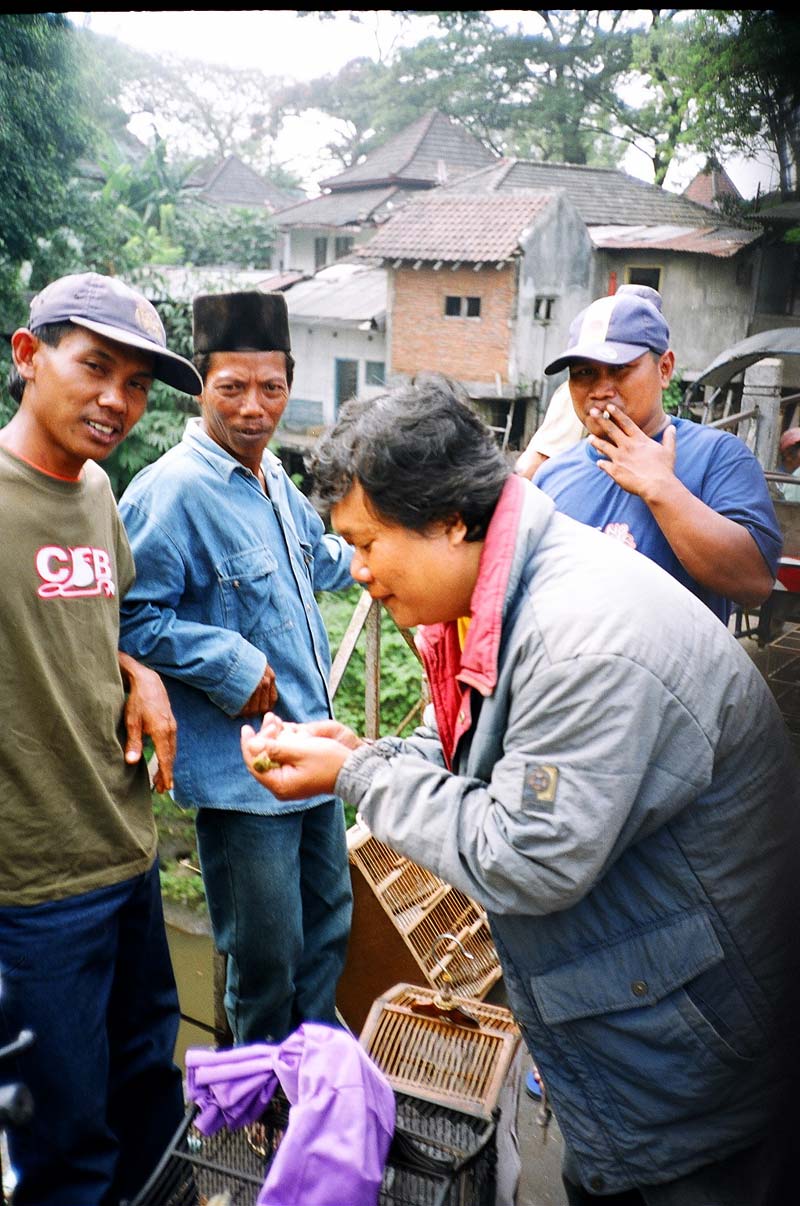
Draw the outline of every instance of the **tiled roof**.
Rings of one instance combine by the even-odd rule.
[[[395,186],[383,188],[363,189],[324,194],[291,206],[275,216],[279,226],[304,227],[341,227],[350,225],[358,226],[370,221],[377,221],[384,216],[387,207],[391,204],[402,204],[406,197],[416,195],[416,190],[402,190]]]
[[[607,249],[629,249],[633,247],[711,255],[723,258],[735,255],[744,247],[760,238],[762,232],[737,227],[709,225],[712,214],[706,209],[706,225],[693,227],[664,225],[652,226],[623,226],[617,225],[589,227],[589,233],[595,247]]]
[[[494,161],[496,156],[461,125],[433,109],[365,157],[364,161],[321,183],[321,187],[335,190],[371,183],[387,183],[397,180],[406,180],[434,185],[441,182],[440,173],[443,166],[450,178],[474,171]]]
[[[793,199],[782,201],[777,201],[773,198],[766,198],[766,205],[763,198],[761,207],[753,216],[758,222],[767,224],[771,223],[797,225],[800,221],[800,201]]]
[[[718,198],[726,196],[741,200],[741,194],[722,167],[711,167],[698,172],[688,186],[683,191],[683,196],[696,203],[713,209]]]
[[[513,159],[504,159],[489,167],[445,186],[442,191],[471,193],[512,193],[521,189],[550,191],[563,188],[587,226],[671,224],[692,227],[708,225],[708,211],[684,197],[637,179],[615,169],[601,168]]]
[[[533,225],[552,199],[548,193],[504,196],[464,196],[438,191],[421,196],[409,203],[380,228],[370,242],[356,253],[371,258],[478,263],[507,261],[519,251],[523,232]]]
[[[278,188],[251,168],[235,155],[230,155],[209,169],[195,173],[188,183],[207,201],[218,205],[260,208],[265,206],[272,213],[297,203],[297,195]]]

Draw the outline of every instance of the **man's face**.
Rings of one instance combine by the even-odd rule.
[[[586,424],[586,418],[593,407],[602,412],[610,402],[622,411],[647,435],[655,435],[664,424],[664,413],[662,405],[662,392],[669,383],[674,367],[674,354],[669,350],[659,356],[647,351],[630,363],[622,365],[611,365],[591,360],[577,360],[569,365],[569,386],[574,408],[579,418]]]
[[[102,461],[119,445],[145,411],[149,388],[153,380],[153,357],[147,353],[115,342],[77,325],[52,348],[24,329],[15,333],[12,341],[17,367],[26,384],[20,415],[25,420],[26,456],[41,468],[63,477],[76,478],[87,459]]]
[[[383,602],[398,625],[404,627],[454,620],[469,613],[470,598],[476,582],[481,543],[464,541],[465,528],[460,520],[449,526],[440,523],[424,534],[390,522],[375,514],[360,484],[356,483],[342,500],[331,508],[331,520],[336,530],[355,549],[351,570],[354,579],[366,587],[372,597]]]
[[[289,395],[285,354],[281,351],[255,352],[213,352],[201,400],[204,427],[210,437],[250,470],[257,472],[265,448],[272,437],[287,404]]]

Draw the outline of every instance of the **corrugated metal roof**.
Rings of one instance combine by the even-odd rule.
[[[523,195],[462,196],[438,191],[421,197],[408,204],[379,229],[373,239],[357,253],[371,258],[478,263],[507,261],[518,254],[523,233],[535,222],[553,198],[548,193],[530,193]]]
[[[435,110],[431,110],[365,157],[364,161],[322,182],[322,187],[336,190],[372,182],[388,182],[397,179],[423,181],[433,184],[439,182],[440,165],[444,165],[449,177],[471,172],[493,161],[497,157],[459,123]]]
[[[359,326],[366,323],[382,326],[385,318],[387,303],[387,272],[381,268],[357,263],[340,262],[320,271],[312,278],[295,285],[286,292],[290,320],[313,319]]]
[[[731,257],[761,237],[761,232],[728,226],[706,225],[702,227],[688,228],[684,226],[665,225],[647,226],[589,226],[589,233],[593,243],[598,248],[623,250],[635,248],[705,254],[721,258]]]
[[[242,269],[226,266],[186,267],[174,265],[170,266],[157,266],[151,269],[152,279],[141,282],[141,288],[151,300],[167,296],[176,300],[189,301],[198,294],[257,290],[265,292],[283,291],[296,282],[303,279],[303,274],[297,271],[280,273],[267,269]]]

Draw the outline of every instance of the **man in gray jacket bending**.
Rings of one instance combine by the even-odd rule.
[[[508,470],[489,433],[450,384],[439,379],[347,407],[316,455],[315,477],[336,529],[355,547],[352,574],[405,626],[419,625],[436,723],[405,741],[391,737],[367,744],[333,722],[290,727],[268,716],[259,734],[243,732],[243,754],[252,773],[280,799],[333,790],[356,805],[377,837],[479,901],[489,912],[512,1007],[540,1071],[566,1141],[564,1180],[570,1202],[660,1206],[785,1206],[795,1198],[780,1178],[796,1062],[800,877],[797,772],[779,710],[751,661],[709,609],[643,555],[557,512],[542,491]]]

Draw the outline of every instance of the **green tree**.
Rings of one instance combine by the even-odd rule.
[[[284,113],[318,109],[342,121],[342,137],[332,149],[346,166],[413,121],[422,111],[434,107],[457,119],[495,151],[574,163],[615,161],[623,149],[616,150],[609,114],[615,113],[614,83],[629,66],[633,36],[624,19],[624,10],[540,10],[541,30],[536,35],[497,26],[492,11],[437,12],[442,32],[425,38],[415,46],[398,50],[386,62],[355,60],[334,77],[327,77],[282,93],[278,102]]]
[[[214,265],[234,265],[240,268],[267,268],[271,266],[275,235],[274,222],[266,210],[243,207],[220,208],[198,202],[188,201],[175,208],[172,230],[182,249],[184,262],[197,266]]]
[[[774,152],[779,166],[779,185],[782,197],[790,196],[799,186],[800,146],[800,79],[797,68],[800,45],[800,22],[794,12],[773,9],[701,10],[698,16],[698,38],[713,48],[703,70],[695,75],[697,117],[693,133],[695,145],[711,154],[737,152],[753,156],[766,146]]]
[[[709,39],[700,17],[682,14],[675,10],[653,10],[651,28],[634,36],[631,74],[646,97],[636,105],[619,100],[616,112],[620,138],[647,154],[653,165],[654,183],[662,185],[671,163],[681,148],[689,144],[692,150],[697,149],[697,106],[694,99],[696,87],[707,71],[710,60],[718,47],[715,39]]]
[[[92,144],[93,131],[87,110],[81,59],[74,32],[61,13],[10,14],[0,16],[0,233],[0,313],[8,326],[19,317],[23,308],[19,267],[35,252],[38,239],[48,234],[63,218],[68,185],[75,162]]]
[[[109,86],[115,89],[116,105],[129,118],[148,119],[155,139],[164,139],[183,161],[210,157],[219,160],[233,153],[282,187],[297,187],[297,183],[275,159],[274,142],[278,119],[273,96],[287,84],[283,78],[271,76],[260,70],[226,67],[219,64],[121,49],[115,39],[89,34],[101,65],[100,71]]]
[[[287,87],[275,98],[283,121],[288,116],[322,113],[336,121],[336,136],[324,149],[329,157],[344,168],[352,166],[360,156],[378,145],[396,129],[414,120],[421,110],[413,110],[404,94],[395,94],[394,101],[402,114],[397,125],[397,113],[393,113],[390,99],[392,74],[388,65],[366,58],[350,60],[335,76],[327,76]]]

